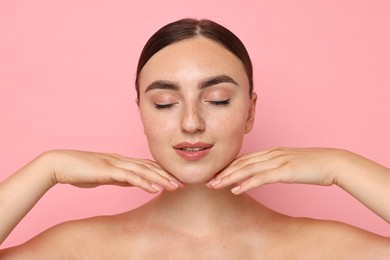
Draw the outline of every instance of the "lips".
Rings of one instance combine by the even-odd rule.
[[[213,146],[213,144],[200,142],[194,143],[183,142],[178,144],[174,146],[173,147],[178,155],[179,155],[187,160],[197,160],[202,158],[208,154],[210,150]]]
[[[186,151],[192,151],[192,152],[196,151],[200,151],[205,149],[207,148],[195,147],[196,148],[184,147],[186,148],[181,148],[181,150]]]

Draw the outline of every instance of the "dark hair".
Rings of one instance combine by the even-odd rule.
[[[186,18],[167,24],[152,35],[145,45],[140,56],[137,68],[135,85],[136,83],[137,99],[138,101],[140,97],[139,88],[139,76],[142,69],[149,59],[160,50],[174,43],[187,39],[202,36],[219,43],[241,60],[244,66],[249,82],[249,94],[251,95],[253,91],[253,70],[250,57],[244,45],[238,37],[226,28],[217,23],[207,19],[199,20]]]

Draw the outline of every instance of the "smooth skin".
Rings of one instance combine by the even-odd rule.
[[[232,192],[236,194],[240,194],[265,184],[276,183],[293,183],[312,184],[325,186],[329,186],[335,184],[345,190],[389,223],[390,223],[390,208],[382,206],[390,203],[389,190],[386,184],[390,184],[390,178],[389,169],[374,162],[366,159],[356,154],[341,149],[309,148],[302,149],[284,148],[280,147],[244,155],[239,157],[207,184],[209,187],[220,189],[239,183],[241,183],[232,188]]]
[[[108,184],[137,187],[149,192],[161,192],[153,200],[134,210],[113,216],[104,216],[66,222],[51,228],[22,245],[0,251],[0,259],[387,259],[390,254],[390,239],[338,222],[289,217],[270,210],[244,193],[266,183],[282,182],[321,185],[338,185],[367,206],[385,220],[389,222],[390,188],[390,170],[358,155],[343,150],[324,148],[274,148],[237,157],[242,144],[243,136],[252,129],[255,113],[256,95],[249,96],[249,86],[241,63],[236,57],[219,45],[204,38],[197,38],[176,43],[165,48],[152,57],[141,72],[139,108],[149,146],[156,162],[109,154],[59,150],[46,152],[0,184],[1,242],[5,239],[14,227],[44,194],[48,190],[57,184],[71,184],[78,187],[92,187]],[[206,157],[194,161],[186,160],[172,147],[181,142],[205,142],[213,145]],[[223,74],[233,79],[236,84],[221,82],[202,88],[209,79]],[[148,88],[155,81],[174,82],[175,89]]]

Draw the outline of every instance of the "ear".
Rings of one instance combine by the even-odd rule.
[[[253,92],[251,98],[249,107],[248,116],[246,122],[245,130],[245,134],[249,133],[252,129],[254,124],[255,115],[256,111],[257,95],[257,94]]]

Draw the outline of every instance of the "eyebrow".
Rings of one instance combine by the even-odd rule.
[[[234,85],[239,86],[239,84],[232,78],[226,75],[216,75],[218,76],[213,76],[202,81],[199,85],[199,89],[203,89],[215,85],[222,83],[230,83]],[[145,89],[145,93],[151,90],[156,89],[174,90],[178,91],[180,89],[179,85],[175,82],[164,80],[157,80],[148,85],[149,86]]]

